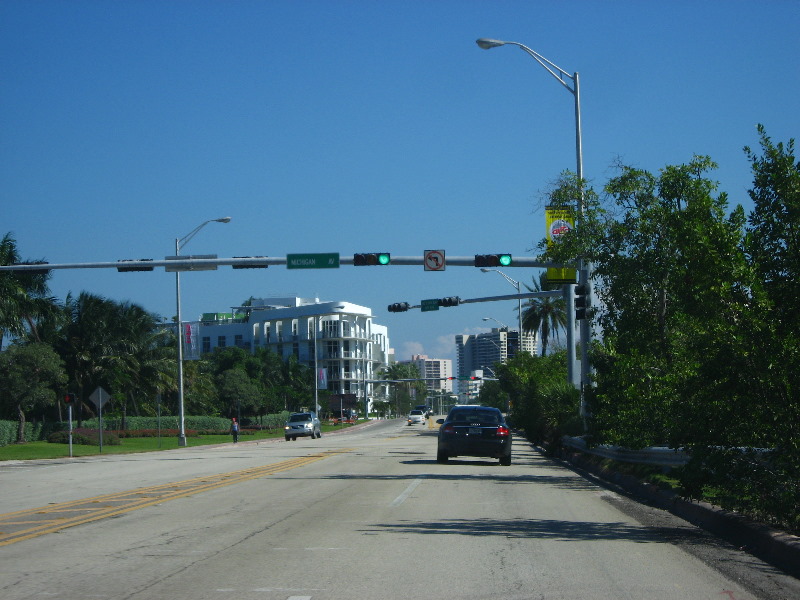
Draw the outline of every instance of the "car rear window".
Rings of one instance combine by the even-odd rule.
[[[452,422],[465,422],[489,424],[499,424],[501,421],[501,416],[499,411],[483,409],[471,409],[467,410],[454,410],[450,415],[449,420]]]

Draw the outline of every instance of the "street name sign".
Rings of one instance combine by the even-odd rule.
[[[340,262],[339,253],[318,253],[316,254],[287,254],[287,269],[333,268],[339,268]]]
[[[421,300],[420,307],[422,312],[430,311],[439,310],[439,299],[428,299],[426,300]]]

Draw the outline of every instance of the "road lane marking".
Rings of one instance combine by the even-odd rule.
[[[239,471],[203,476],[187,480],[66,502],[8,513],[0,514],[0,547],[75,526],[122,514],[168,501],[283,472],[353,450],[346,448],[323,452]]]
[[[402,494],[401,494],[389,505],[393,508],[401,505],[410,495],[423,481],[420,477],[411,483]]]

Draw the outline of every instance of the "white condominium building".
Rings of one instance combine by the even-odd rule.
[[[198,322],[184,324],[185,338],[188,359],[218,348],[236,346],[254,352],[258,348],[268,348],[286,360],[293,355],[299,362],[316,368],[319,389],[326,389],[333,394],[357,399],[358,407],[363,407],[364,398],[374,399],[373,380],[382,368],[388,366],[389,351],[388,327],[376,323],[369,308],[344,301],[322,302],[318,299],[290,297],[252,299],[249,305],[233,307],[231,313],[204,313]]]

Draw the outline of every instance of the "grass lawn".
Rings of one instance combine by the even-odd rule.
[[[0,461],[14,460],[51,459],[69,457],[69,445],[44,441],[36,441],[23,444],[11,444],[0,447]],[[110,445],[104,444],[102,454],[118,454],[169,450],[178,448],[178,437],[171,436],[159,438],[155,437],[131,438],[124,438],[120,440],[120,445]],[[232,436],[227,435],[207,435],[196,437],[187,437],[187,447],[232,443]],[[253,435],[240,434],[239,442],[283,438],[283,430],[274,430],[270,432],[259,432]],[[73,457],[100,455],[99,446],[81,445],[73,444]],[[323,433],[352,426],[347,424],[334,426],[323,423],[322,428]]]

